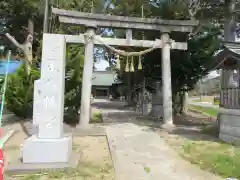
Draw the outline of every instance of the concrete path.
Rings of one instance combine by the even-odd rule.
[[[123,103],[110,102],[106,100],[95,100],[94,105],[102,110],[106,124],[106,131],[116,173],[116,179],[119,180],[207,180],[220,180],[221,178],[215,176],[210,173],[201,170],[197,167],[181,159],[165,142],[159,135],[158,133],[150,130],[149,127],[136,125],[134,118],[137,114],[131,111],[122,108]]]
[[[215,105],[211,103],[207,102],[196,102],[189,100],[188,104],[193,105],[204,107],[218,108],[219,108],[219,105]]]

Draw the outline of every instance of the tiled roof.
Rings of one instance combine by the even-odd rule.
[[[225,42],[224,47],[223,49],[217,52],[214,56],[216,60],[216,62],[215,67],[218,68],[226,59],[230,57],[231,58],[235,59],[236,60],[240,60],[240,43],[236,42]]]

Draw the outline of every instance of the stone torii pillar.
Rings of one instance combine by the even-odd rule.
[[[171,64],[170,59],[171,41],[170,36],[168,31],[164,31],[166,32],[162,32],[161,38],[163,45],[161,50],[162,52],[162,83],[163,109],[163,123],[166,125],[171,125],[173,124],[172,107],[172,95],[171,76]]]
[[[81,100],[80,119],[80,126],[83,127],[83,128],[88,126],[91,117],[90,113],[91,113],[90,107],[91,103],[90,97],[91,98],[92,79],[92,75],[94,59],[94,43],[92,38],[89,39],[89,36],[94,36],[95,34],[95,30],[97,30],[93,27],[89,27],[86,32],[88,35],[85,36],[85,47],[84,66],[82,82]]]

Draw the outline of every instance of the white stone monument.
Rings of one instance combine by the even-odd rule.
[[[69,159],[72,152],[72,136],[63,136],[63,131],[64,100],[65,80],[65,67],[66,47],[66,43],[64,35],[50,34],[43,34],[43,42],[41,72],[41,76],[39,80],[35,81],[34,90],[34,99],[33,122],[34,126],[37,127],[37,132],[29,138],[24,141],[22,154],[23,156],[23,163],[67,163]]]

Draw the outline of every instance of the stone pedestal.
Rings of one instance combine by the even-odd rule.
[[[65,163],[69,161],[70,156],[72,152],[72,137],[70,136],[64,137],[57,139],[43,139],[39,138],[35,135],[31,136],[31,137],[24,141],[23,148],[23,163]]]

